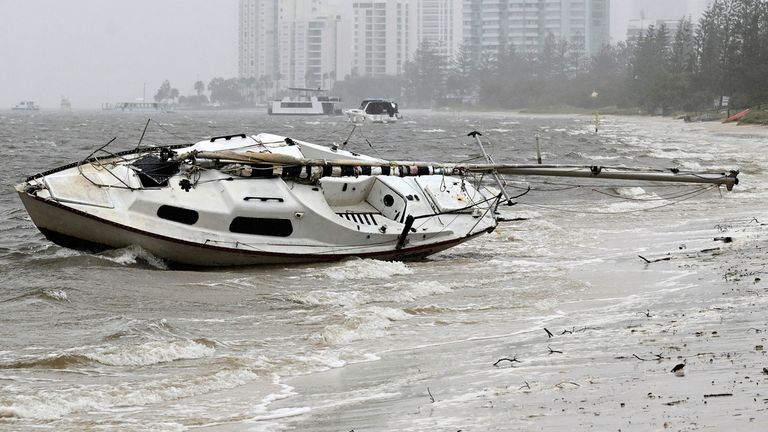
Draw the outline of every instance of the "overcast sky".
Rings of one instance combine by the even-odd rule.
[[[163,80],[167,79],[184,95],[194,93],[193,84],[198,78],[207,84],[215,76],[232,77],[237,75],[237,52],[238,0],[0,0],[0,109],[7,109],[23,100],[33,100],[45,108],[58,108],[61,96],[69,97],[74,108],[94,108],[105,102],[132,101],[143,97],[146,84],[146,98],[151,99]],[[639,1],[648,12],[670,10],[691,0],[611,0],[612,40],[622,40],[626,32],[626,21],[637,14]]]
[[[145,82],[147,99],[151,99],[163,80],[167,78],[183,94],[194,94],[193,85],[198,78],[206,83],[215,76],[233,77],[237,74],[237,0],[0,0],[0,108],[7,109],[23,100],[33,100],[44,108],[58,108],[61,96],[69,96],[74,108],[94,108],[105,102],[132,101],[143,96]]]

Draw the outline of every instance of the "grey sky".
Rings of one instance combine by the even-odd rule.
[[[215,76],[232,77],[237,75],[237,52],[238,0],[0,0],[0,109],[7,109],[22,100],[33,100],[45,108],[58,108],[61,95],[69,97],[74,108],[94,108],[105,102],[132,101],[142,97],[146,82],[146,97],[150,100],[163,80],[167,79],[184,94],[194,94],[193,84],[198,78],[206,83]],[[611,35],[614,42],[625,38],[627,20],[638,17],[640,9],[646,10],[646,15],[673,15],[689,3],[703,0],[611,0]]]
[[[22,100],[33,100],[44,108],[58,108],[61,95],[70,97],[74,108],[94,108],[104,102],[131,101],[142,97],[145,82],[147,98],[151,99],[163,79],[167,79],[184,94],[194,94],[193,83],[198,78],[206,82],[216,76],[231,77],[237,75],[237,0],[141,0],[119,1],[97,0],[0,0],[0,109],[7,109]]]

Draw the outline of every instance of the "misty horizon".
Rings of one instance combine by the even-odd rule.
[[[195,94],[194,82],[200,80],[207,84],[214,77],[237,77],[238,47],[238,1],[168,0],[157,2],[138,0],[127,3],[107,2],[96,0],[74,0],[66,2],[51,0],[30,0],[23,2],[0,2],[0,13],[5,19],[0,31],[0,58],[5,59],[0,74],[0,110],[5,110],[22,101],[30,100],[46,109],[58,109],[61,97],[68,97],[74,109],[93,109],[105,103],[127,102],[145,99],[150,102],[165,79],[183,95]],[[675,14],[690,2],[699,0],[664,0],[611,0],[611,43],[624,39],[628,20],[634,18],[643,10],[647,19],[676,19]]]

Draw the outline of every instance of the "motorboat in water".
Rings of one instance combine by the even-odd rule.
[[[548,165],[462,164],[384,160],[273,134],[241,135],[214,137],[191,145],[143,148],[106,153],[106,145],[82,160],[28,177],[15,188],[33,222],[48,239],[64,247],[93,251],[137,245],[168,262],[199,266],[221,266],[313,262],[358,257],[392,260],[420,259],[495,230],[497,223],[497,207],[505,195],[484,185],[480,178],[489,174],[542,175],[599,178],[615,178],[723,184],[730,189],[737,181],[738,172],[694,173],[661,170],[645,172],[604,167],[583,167]]]
[[[119,102],[113,105],[108,103],[102,104],[102,110],[107,111],[133,112],[142,113],[172,113],[174,110],[171,104],[160,102]]]
[[[23,111],[37,111],[41,108],[32,101],[21,101],[20,103],[12,107],[12,110]]]
[[[70,111],[72,110],[72,106],[70,101],[67,97],[63,96],[61,98],[60,105],[60,109],[63,111]]]
[[[271,101],[268,105],[268,114],[273,115],[328,115],[330,116],[342,114],[341,103],[341,98],[327,95],[327,90],[303,88],[289,88],[289,90],[295,93],[293,96],[287,96],[279,100]]]
[[[402,117],[398,108],[398,104],[390,100],[380,99],[368,99],[363,100],[359,108],[346,110],[344,112],[352,123],[391,123],[395,122]]]

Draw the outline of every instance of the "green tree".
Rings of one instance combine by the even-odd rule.
[[[434,101],[441,97],[444,86],[445,68],[445,59],[431,43],[425,40],[419,46],[415,52],[412,61],[406,62],[403,68],[404,70],[403,76],[406,93],[410,102],[418,105],[427,106],[431,105]]]
[[[205,83],[199,80],[194,83],[194,88],[197,94],[198,98],[200,97],[205,89]]]
[[[697,62],[698,62],[696,48],[694,29],[690,18],[682,18],[679,23],[673,39],[669,53],[668,68],[670,75],[670,92],[667,97],[672,108],[694,111],[697,105],[695,101],[693,81],[698,69]]]
[[[154,96],[154,101],[159,102],[171,98],[171,85],[169,80],[164,80]]]
[[[245,102],[242,92],[242,87],[237,78],[226,79],[219,77],[213,79],[208,83],[208,88],[211,94],[210,101],[219,103],[223,105],[232,106],[242,106]]]
[[[458,97],[464,97],[473,94],[475,91],[477,83],[473,78],[475,68],[467,48],[465,45],[462,45],[453,57],[449,69],[447,70],[446,83],[447,90],[446,94]]]

